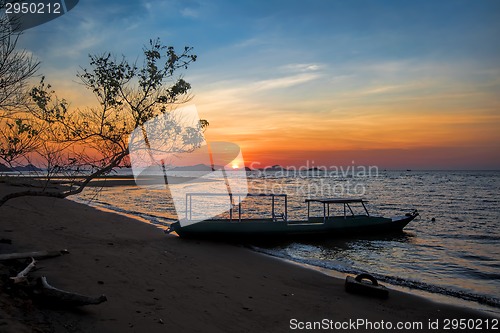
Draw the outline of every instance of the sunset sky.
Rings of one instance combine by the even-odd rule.
[[[500,2],[491,0],[451,1],[274,1],[243,1],[177,0],[167,1],[81,0],[75,8],[58,19],[26,31],[19,43],[42,61],[40,72],[73,107],[82,107],[94,103],[91,96],[77,83],[76,72],[88,64],[88,54],[110,52],[136,59],[150,38],[160,37],[164,43],[179,48],[192,45],[199,59],[183,75],[192,85],[193,103],[201,116],[211,123],[206,135],[208,140],[234,142],[241,146],[247,166],[261,167],[274,164],[286,166],[317,165],[373,165],[389,169],[500,169]]]

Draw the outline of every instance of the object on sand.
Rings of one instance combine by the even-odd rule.
[[[30,259],[28,258],[41,259],[55,257],[70,253],[69,252],[69,251],[65,249],[61,250],[47,251],[46,250],[40,251],[27,252],[19,253],[14,253],[0,254],[0,261],[6,260],[23,259]]]
[[[347,276],[345,282],[345,290],[350,293],[358,294],[363,295],[380,298],[388,298],[389,294],[389,290],[385,287],[381,285],[379,285],[377,280],[373,276],[369,274],[358,274],[355,278],[351,276]]]
[[[45,298],[45,299],[61,305],[70,306],[96,305],[107,301],[106,295],[96,296],[98,297],[82,295],[77,293],[65,291],[54,287],[50,285],[47,281],[46,277],[41,276],[38,280],[38,287],[37,293]]]
[[[36,262],[34,258],[31,258],[31,263],[27,265],[25,269],[24,269],[15,276],[10,278],[15,284],[19,283],[26,282],[28,281],[27,276],[30,272],[32,270],[36,267]]]

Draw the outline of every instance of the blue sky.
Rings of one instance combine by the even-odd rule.
[[[75,72],[88,63],[88,53],[112,52],[135,60],[140,54],[141,48],[150,38],[160,37],[164,43],[179,48],[192,45],[199,59],[184,75],[193,86],[194,101],[201,115],[210,121],[211,127],[207,135],[234,141],[256,154],[263,145],[275,146],[275,150],[259,151],[260,156],[282,154],[280,159],[306,149],[319,152],[385,149],[449,149],[450,156],[458,160],[457,146],[472,150],[485,149],[480,168],[500,167],[500,156],[485,160],[499,146],[500,90],[500,2],[491,0],[473,1],[226,1],[81,1],[74,9],[62,17],[25,32],[21,43],[42,61],[41,73],[76,106],[85,106],[90,98],[76,82]],[[406,134],[412,123],[421,128],[409,138]],[[269,144],[268,138],[279,133],[280,137]],[[359,132],[349,131],[346,127],[362,128]],[[330,129],[337,134],[329,141]],[[397,130],[387,135],[387,128]]]

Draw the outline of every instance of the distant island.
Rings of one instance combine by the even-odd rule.
[[[0,172],[10,172],[13,170],[3,164],[0,163]]]
[[[37,167],[32,164],[27,164],[29,165],[15,167],[14,166],[13,171],[30,172],[41,171],[43,170]]]
[[[0,172],[16,172],[14,171],[21,172],[32,172],[41,171],[43,170],[37,167],[32,164],[28,164],[24,166],[17,166],[13,168],[11,168],[5,165],[0,163]]]
[[[267,172],[286,171],[291,171],[289,172],[298,171],[327,171],[325,170],[327,169],[323,168],[314,167],[306,169],[299,168],[298,170],[292,167],[284,167],[280,165],[272,165],[274,166],[270,166],[262,168],[257,169],[257,170]]]
[[[210,172],[223,169],[225,167],[218,165],[214,165],[213,167],[208,165],[202,164],[195,164],[197,165],[187,166],[180,166],[167,170],[168,171],[195,171],[202,172],[207,171],[205,172]],[[247,167],[245,167],[245,171],[252,171],[252,169]],[[235,171],[239,171],[242,169],[235,169]],[[230,168],[229,171],[233,171]]]
[[[262,169],[259,169],[259,170],[268,172],[269,171],[286,171],[286,169],[279,165],[274,165],[270,167],[266,167]]]
[[[210,166],[203,164],[195,164],[197,165],[187,166],[180,166],[169,169],[166,171],[206,171],[208,172],[213,171],[213,168]],[[219,166],[214,166],[217,167]]]

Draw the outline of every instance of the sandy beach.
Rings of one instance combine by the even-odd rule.
[[[51,284],[62,289],[90,295],[106,295],[108,301],[99,305],[90,305],[75,309],[48,308],[39,303],[16,299],[6,292],[8,278],[3,262],[0,307],[0,332],[270,332],[286,332],[308,322],[329,320],[333,323],[347,323],[360,320],[368,321],[374,325],[391,323],[395,332],[397,323],[422,323],[422,328],[412,331],[427,332],[449,331],[443,327],[446,319],[489,319],[491,315],[464,308],[437,303],[412,295],[391,290],[387,301],[349,294],[344,291],[344,281],[237,246],[206,241],[185,240],[173,235],[166,235],[159,229],[135,219],[102,211],[67,200],[38,197],[26,197],[12,200],[0,208],[0,238],[12,240],[12,244],[0,243],[0,253],[67,249],[70,253],[63,256],[39,261],[37,270],[29,275],[33,278],[45,275]],[[20,189],[0,183],[0,196]],[[346,331],[374,331],[361,326],[354,330],[351,325]],[[429,328],[429,322],[439,322],[438,330]]]

